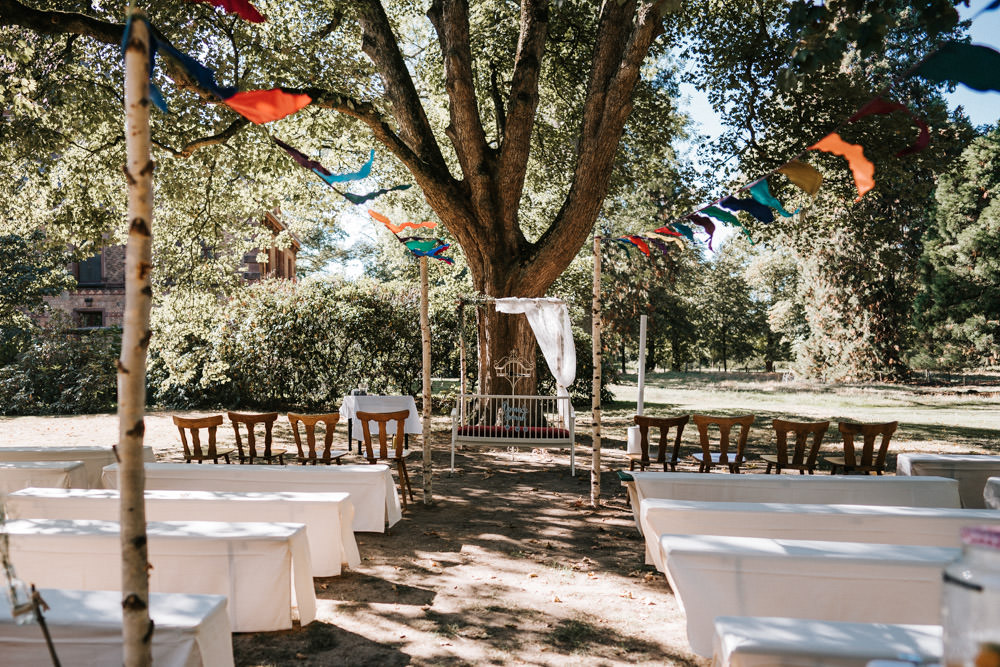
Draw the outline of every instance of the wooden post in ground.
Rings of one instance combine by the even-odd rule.
[[[423,500],[424,505],[430,505],[432,501],[432,463],[430,438],[431,430],[431,344],[428,305],[428,260],[427,256],[420,256],[420,265],[421,295],[420,306],[420,323],[422,346],[423,404],[422,417],[422,433],[423,457],[422,466]]]
[[[648,318],[646,314],[642,314],[640,318],[640,329],[637,376],[638,395],[637,400],[637,415],[644,415],[644,396],[645,374],[646,355],[647,325]]]
[[[602,357],[601,348],[601,315],[602,307],[600,290],[601,286],[601,238],[595,234],[594,241],[594,268],[592,318],[592,361],[593,365],[592,402],[592,441],[591,492],[591,506],[600,507],[601,479],[601,364]]]
[[[150,340],[152,188],[154,164],[151,158],[149,117],[151,102],[149,94],[150,34],[143,14],[130,8],[130,29],[125,48],[126,163],[124,169],[127,186],[127,218],[129,226],[125,267],[125,293],[121,353],[118,365],[118,395],[120,479],[120,531],[122,554],[123,660],[124,667],[144,667],[152,664],[151,649],[153,629],[149,615],[148,557],[144,500],[144,473],[142,452],[144,431],[145,389],[147,348]]]
[[[465,417],[465,402],[464,397],[467,390],[467,375],[466,344],[464,334],[464,307],[465,303],[464,298],[459,300],[458,305],[459,340],[460,348],[460,403],[459,407],[460,415],[460,419],[459,424],[463,426],[466,424]]]

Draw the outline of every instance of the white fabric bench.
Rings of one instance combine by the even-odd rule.
[[[227,596],[232,632],[272,631],[291,628],[294,608],[303,627],[315,618],[316,606],[306,534],[303,524],[195,522],[148,522],[147,527],[151,592],[189,593]],[[121,590],[121,544],[118,523],[103,521],[39,520],[22,519],[5,522],[3,532],[8,533],[10,556],[19,577],[40,587],[88,590]]]
[[[518,447],[543,448],[570,448],[571,475],[575,475],[575,413],[569,396],[494,395],[466,394],[459,395],[456,406],[452,411],[451,471],[455,469],[455,446],[499,448]]]
[[[949,508],[924,508],[889,506],[712,502],[647,499],[642,501],[641,518],[647,549],[647,561],[655,564],[660,571],[664,571],[659,546],[659,536],[665,534],[682,534],[803,540],[825,540],[829,541],[953,547],[961,547],[960,531],[963,526],[981,524],[1000,525],[1000,512],[989,510],[968,510]]]
[[[153,662],[158,667],[233,667],[234,661],[226,598],[222,596],[204,595],[151,593],[149,612],[155,627],[151,645]],[[65,665],[122,665],[122,595],[116,591],[99,591],[40,589],[40,594],[49,607],[43,613],[60,661]],[[0,604],[0,655],[5,665],[50,665],[51,661],[39,628],[36,624],[16,625],[11,617],[9,604]]]
[[[6,495],[27,487],[87,488],[88,484],[85,465],[80,461],[11,461],[9,462],[0,462],[0,500]]]
[[[348,493],[241,492],[186,491],[153,490],[145,492],[146,519],[150,521],[182,521],[194,518],[200,521],[302,523],[306,525],[313,578],[341,575],[342,564],[353,568],[361,564],[352,525],[354,511]],[[30,488],[11,494],[6,501],[10,518],[96,520],[119,521],[119,492],[115,490],[52,489]]]
[[[91,446],[20,446],[12,447],[2,446],[0,450],[0,461],[82,461],[86,470],[86,484],[78,488],[102,488],[102,467],[115,463],[115,455],[111,447]],[[149,446],[143,446],[143,460],[147,462],[155,461],[154,450]]]
[[[919,659],[920,664],[938,663],[942,655],[942,627],[934,625],[905,625],[834,622],[805,619],[767,617],[763,618],[723,616],[716,618],[712,667],[865,667],[870,660],[888,660]]]
[[[984,488],[989,477],[1000,475],[1000,455],[947,455],[904,453],[897,456],[897,476],[932,476],[953,478],[958,481],[962,507],[985,509],[984,496]]]
[[[1000,509],[1000,477],[990,477],[987,481],[984,490],[984,501],[987,508],[997,510],[995,509]]]
[[[715,617],[722,616],[772,616],[867,623],[920,624],[940,625],[943,568],[959,557],[961,549],[843,542],[780,540],[756,538],[689,535],[664,535],[659,539],[668,580],[687,618],[687,635],[692,651],[706,658],[712,654]]]
[[[401,520],[400,500],[388,465],[281,466],[273,465],[208,465],[177,463],[145,463],[146,490],[196,490],[230,492],[348,492],[354,509],[353,529],[357,531],[382,532]],[[103,477],[106,488],[118,489],[118,465],[105,467]]]
[[[958,484],[955,480],[934,477],[904,478],[885,476],[861,476],[737,475],[702,473],[633,472],[634,481],[627,484],[637,526],[641,532],[639,512],[642,500],[649,498],[701,501],[803,503],[835,504],[848,502],[852,504],[960,508]]]

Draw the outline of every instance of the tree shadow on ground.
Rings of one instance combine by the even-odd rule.
[[[264,667],[290,665],[318,666],[392,667],[410,664],[411,656],[388,644],[374,642],[367,638],[343,629],[333,624],[315,621],[304,627],[297,627],[291,630],[267,633],[242,633],[233,635],[234,654],[236,667]]]

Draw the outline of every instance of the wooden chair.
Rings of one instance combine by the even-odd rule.
[[[716,465],[725,465],[731,473],[738,474],[744,459],[744,452],[750,428],[756,418],[753,414],[740,417],[715,417],[704,415],[692,415],[692,421],[698,426],[700,443],[702,451],[691,456],[699,463],[699,472],[709,472]],[[720,433],[720,451],[716,453],[711,452],[708,430],[709,426],[714,424],[718,426]],[[739,425],[741,429],[737,441],[737,449],[735,459],[729,460],[729,445],[730,431],[734,425]]]
[[[774,419],[772,423],[776,435],[777,445],[777,455],[761,455],[762,459],[768,463],[764,474],[770,474],[772,467],[776,468],[776,474],[781,474],[782,469],[797,469],[800,474],[813,474],[817,464],[818,455],[822,440],[829,427],[829,421],[819,422],[798,422]],[[788,433],[795,433],[794,449],[790,459],[788,448]],[[812,444],[809,446],[809,438],[812,434]]]
[[[874,471],[878,475],[882,475],[885,468],[885,462],[891,436],[897,428],[898,422],[894,422],[871,424],[862,424],[846,422],[839,422],[838,427],[844,441],[844,457],[824,457],[824,460],[832,465],[831,474],[837,474],[838,469],[843,469],[844,474],[859,473],[869,474]],[[863,446],[859,458],[854,445],[854,437],[859,434],[863,437]],[[875,440],[877,436],[882,436],[877,453],[875,451]]]
[[[278,412],[264,413],[241,413],[229,411],[227,415],[232,423],[235,435],[239,458],[239,462],[253,464],[255,458],[263,458],[267,463],[271,463],[274,458],[278,459],[279,464],[284,464],[283,458],[286,450],[282,448],[272,448],[272,427],[278,416]],[[256,448],[256,442],[254,430],[257,424],[263,424],[265,429],[264,450],[262,455],[258,456]],[[245,454],[239,426],[245,425],[247,432],[247,450]]]
[[[629,461],[629,471],[634,470],[637,462],[641,471],[645,470],[651,463],[649,456],[649,431],[650,427],[659,428],[660,435],[656,463],[663,464],[663,471],[675,471],[679,456],[680,446],[683,429],[690,419],[690,415],[668,418],[662,418],[634,415],[634,423],[639,426],[641,454],[627,454]],[[671,459],[666,461],[666,455],[669,430],[676,427]]]
[[[230,463],[229,455],[233,452],[233,448],[218,449],[216,440],[217,428],[223,424],[223,415],[218,415],[198,418],[187,418],[172,416],[173,422],[178,428],[184,452],[184,457],[186,464],[196,460],[199,464],[208,458],[218,465],[220,457],[224,458],[226,463]],[[199,431],[205,428],[208,433],[208,451],[203,453]],[[191,441],[190,448],[186,431],[190,431]]]
[[[331,452],[334,431],[340,417],[339,413],[315,414],[311,415],[288,413],[287,416],[292,427],[300,463],[304,465],[308,463],[315,464],[319,463],[330,464],[333,460],[339,465],[342,459],[348,452],[340,450]],[[322,457],[317,458],[315,428],[320,421],[325,427],[324,447]],[[303,450],[299,427],[300,422],[305,430],[308,455]]]
[[[408,453],[403,450],[405,421],[410,413],[406,410],[392,412],[378,413],[358,411],[355,418],[361,421],[367,461],[371,464],[375,464],[381,460],[390,460],[395,462],[398,470],[403,510],[407,505],[407,491],[411,500],[415,500],[405,464],[405,458]],[[374,452],[369,425],[372,420],[378,424],[379,450]],[[394,421],[396,425],[396,430],[393,440],[393,452],[388,452],[387,433],[387,424]]]

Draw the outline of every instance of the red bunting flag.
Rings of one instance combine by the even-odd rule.
[[[235,14],[252,23],[261,23],[267,20],[255,7],[245,0],[189,0],[191,1],[211,4],[212,6],[222,8],[226,13]]]
[[[644,255],[649,256],[650,254],[650,250],[648,245],[645,240],[638,236],[631,235],[632,236],[625,237],[640,250]]]
[[[896,157],[901,157],[918,152],[926,148],[930,140],[929,129],[926,123],[914,115],[905,105],[889,101],[877,96],[849,118],[848,122],[854,122],[868,115],[877,114],[889,114],[899,111],[905,112],[918,127],[920,131],[917,140],[910,146],[896,153]]]
[[[249,120],[257,124],[262,124],[283,118],[300,110],[312,102],[309,95],[288,93],[278,88],[268,90],[259,90],[239,92],[224,100],[225,104]]]

